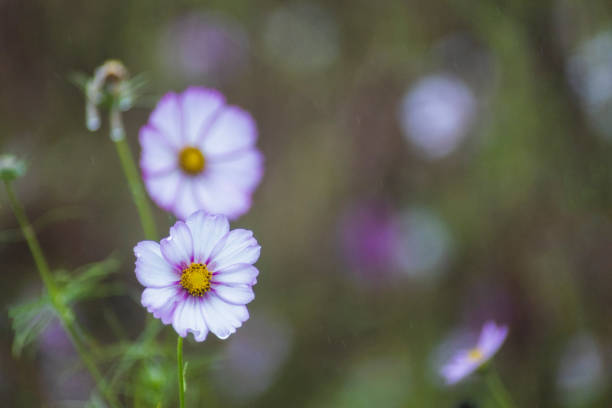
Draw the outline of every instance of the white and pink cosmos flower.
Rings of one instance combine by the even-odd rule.
[[[508,331],[508,326],[498,326],[494,321],[488,321],[483,327],[476,347],[470,349],[458,351],[450,362],[441,368],[441,374],[444,378],[447,385],[452,385],[460,381],[472,373],[481,366],[491,359],[493,355],[497,352],[507,337]]]
[[[256,147],[257,133],[256,124],[249,113],[235,106],[227,105],[224,97],[219,91],[198,87],[190,87],[180,94],[170,92],[162,98],[150,116],[148,123],[141,128],[139,137],[142,150],[140,164],[145,185],[150,196],[157,205],[183,219],[201,208],[211,214],[223,214],[234,220],[251,208],[251,198],[263,175],[263,156]]]
[[[252,287],[257,282],[258,270],[253,264],[258,260],[261,248],[251,231],[241,229],[229,230],[229,223],[226,217],[221,215],[210,215],[203,211],[198,211],[188,217],[185,222],[179,220],[170,230],[170,235],[159,243],[152,241],[142,241],[134,249],[136,257],[135,271],[138,281],[146,287],[142,294],[141,302],[153,315],[165,324],[171,324],[180,336],[185,337],[192,332],[196,341],[204,341],[209,331],[221,339],[228,337],[250,317],[246,305],[254,299]]]

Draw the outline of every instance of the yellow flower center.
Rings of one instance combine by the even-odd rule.
[[[191,295],[200,297],[210,290],[210,282],[212,277],[212,273],[207,268],[206,264],[196,263],[192,263],[190,266],[182,271],[180,282],[183,288],[187,290]]]
[[[479,361],[484,358],[484,356],[481,350],[477,348],[472,348],[468,353],[468,358],[472,361]]]
[[[185,147],[180,151],[179,156],[179,163],[182,170],[186,173],[191,175],[195,175],[203,171],[205,164],[205,160],[204,156],[201,151],[197,148],[193,147]]]

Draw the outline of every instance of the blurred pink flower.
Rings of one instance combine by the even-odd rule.
[[[136,257],[136,275],[139,282],[146,287],[142,295],[141,302],[155,317],[161,319],[164,324],[171,324],[180,336],[186,337],[189,332],[193,333],[196,341],[204,341],[209,331],[221,339],[227,338],[250,317],[246,305],[255,298],[251,287],[257,282],[258,269],[252,265],[259,259],[260,248],[251,231],[240,229],[229,231],[229,223],[226,217],[221,215],[208,215],[203,211],[198,211],[187,218],[186,222],[178,221],[170,230],[170,236],[160,242],[142,241],[134,249]]]
[[[503,343],[508,333],[508,326],[497,326],[495,322],[489,320],[483,327],[476,347],[471,349],[458,351],[449,363],[442,367],[441,374],[449,386],[462,380],[488,361],[496,353]]]
[[[197,87],[192,87],[180,94],[169,93],[164,96],[151,114],[148,123],[140,129],[140,143],[142,148],[140,164],[146,188],[152,198],[159,206],[183,219],[200,208],[212,214],[224,214],[232,220],[245,213],[251,207],[251,197],[263,175],[263,156],[256,147],[257,132],[255,123],[249,113],[237,107],[226,105],[223,95],[214,90]]]
[[[394,213],[386,205],[375,202],[361,204],[348,210],[341,221],[340,230],[342,247],[345,259],[349,262],[352,269],[362,274],[375,276],[391,274],[395,268],[395,251],[399,233]]]
[[[176,76],[177,72],[190,79],[200,79],[204,77],[213,81],[220,81],[228,79],[241,72],[247,64],[249,59],[249,42],[247,34],[238,22],[226,15],[215,13],[191,13],[175,18],[162,35],[160,43],[160,56],[170,75]]]

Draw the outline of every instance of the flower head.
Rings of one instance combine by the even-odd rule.
[[[230,231],[227,217],[220,215],[209,215],[202,211],[198,211],[188,217],[185,222],[179,220],[170,230],[170,236],[160,242],[142,241],[134,249],[136,257],[136,275],[139,282],[146,287],[142,295],[141,302],[155,317],[161,319],[164,324],[171,324],[180,336],[185,337],[190,331],[197,341],[204,341],[209,331],[224,340],[250,317],[245,305],[254,299],[252,287],[256,282],[258,271],[253,265],[260,256],[260,248],[251,231],[240,229]]]
[[[496,353],[503,343],[508,333],[508,326],[497,326],[495,322],[489,321],[483,327],[476,347],[468,350],[462,350],[456,353],[452,360],[441,369],[441,373],[449,386],[458,382],[469,375],[485,363]]]
[[[154,201],[161,207],[173,213],[179,218],[184,219],[195,211],[201,209],[213,214],[223,214],[232,220],[245,213],[251,207],[251,197],[263,174],[263,158],[255,146],[257,135],[256,125],[249,113],[237,107],[226,105],[223,95],[214,90],[196,87],[190,87],[181,94],[169,93],[162,98],[151,115],[148,123],[140,129],[140,143],[142,148],[140,164],[146,188]]]

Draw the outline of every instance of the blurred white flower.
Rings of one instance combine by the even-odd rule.
[[[476,99],[471,89],[460,79],[447,75],[430,75],[420,80],[405,93],[398,111],[400,125],[406,138],[427,156],[433,159],[441,158],[448,155],[456,149],[469,130],[473,122],[476,111]]]
[[[304,74],[325,69],[332,65],[338,57],[339,51],[338,29],[335,20],[329,12],[318,5],[309,3],[292,3],[280,7],[271,13],[267,18],[266,25],[263,36],[264,49],[268,57],[281,68],[294,73]]]
[[[432,277],[444,267],[448,260],[452,247],[452,238],[445,224],[435,213],[423,208],[412,208],[402,213],[398,220],[400,232],[395,242],[396,248],[395,252],[396,262],[400,270],[408,275],[418,277]]]
[[[574,55],[569,58],[567,65],[567,74],[569,83],[579,98],[583,109],[590,121],[592,126],[608,138],[612,140],[612,31],[603,31],[581,44]]]
[[[560,400],[564,402],[566,406],[578,406],[591,403],[601,392],[605,386],[606,382],[604,376],[603,356],[595,340],[588,334],[582,333],[573,337],[566,346],[560,361],[557,377],[557,387],[560,394]]]

